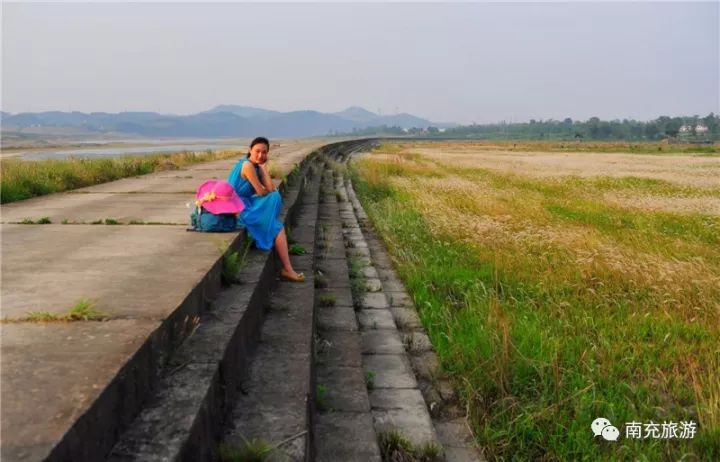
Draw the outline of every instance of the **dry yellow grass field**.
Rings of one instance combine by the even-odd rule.
[[[616,459],[670,459],[705,460],[720,455],[720,356],[720,157],[712,155],[567,152],[540,152],[535,145],[450,142],[413,142],[383,145],[356,163],[356,179],[360,196],[413,295],[446,369],[454,374],[472,413],[477,436],[490,458],[505,458],[518,453],[528,459],[563,460],[604,456]],[[624,452],[613,452],[587,437],[590,422],[600,414],[614,421],[693,419],[703,429],[693,442],[623,440]]]

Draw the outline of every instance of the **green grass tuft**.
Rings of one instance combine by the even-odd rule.
[[[308,253],[306,249],[298,244],[294,244],[290,246],[289,250],[289,254],[294,255],[303,255]]]
[[[366,278],[363,271],[364,266],[357,257],[352,256],[348,257],[350,285],[354,308],[357,310],[361,309],[363,298],[367,291]]]
[[[228,286],[239,282],[239,273],[246,263],[246,258],[253,241],[246,238],[241,251],[228,251],[230,242],[217,239],[213,240],[215,245],[222,256],[222,262],[221,281],[223,285]]]
[[[223,255],[222,264],[222,273],[221,275],[223,284],[228,285],[238,282],[238,273],[240,269],[240,265],[239,252],[233,251]]]
[[[62,316],[45,311],[39,311],[35,312],[31,312],[26,315],[21,321],[34,322],[49,322],[58,321],[62,320]]]
[[[50,218],[48,217],[42,217],[35,221],[30,218],[25,218],[20,221],[19,224],[51,224],[52,222]]]
[[[84,321],[102,319],[104,315],[93,307],[93,303],[88,299],[82,299],[76,303],[65,316],[65,320],[72,321],[78,321],[82,320]]]
[[[17,319],[5,319],[5,321],[28,322],[63,322],[86,321],[96,321],[108,318],[104,313],[94,308],[93,304],[89,299],[83,298],[78,301],[71,309],[64,313],[56,314],[45,311],[30,312],[24,317]]]
[[[240,447],[236,447],[224,444],[220,445],[218,455],[220,462],[262,462],[267,461],[274,447],[262,439],[251,439],[244,442]]]
[[[315,397],[316,405],[319,410],[324,411],[328,410],[327,403],[327,393],[328,391],[326,385],[318,384],[316,388],[316,392]]]
[[[365,375],[365,383],[368,390],[370,390],[374,389],[375,385],[375,383],[376,373],[372,371],[367,371]]]
[[[324,307],[330,307],[335,306],[336,302],[336,295],[334,294],[323,294],[318,298],[318,302],[319,306]]]
[[[433,442],[426,442],[422,447],[416,448],[398,429],[392,429],[380,433],[378,437],[381,454],[383,462],[433,462],[442,460],[442,448],[437,444]]]

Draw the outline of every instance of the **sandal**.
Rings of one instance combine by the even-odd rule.
[[[282,279],[293,282],[303,282],[305,281],[305,277],[303,273],[297,273],[297,277],[292,275],[284,269],[281,269],[279,274]]]

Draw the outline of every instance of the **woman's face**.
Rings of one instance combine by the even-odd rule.
[[[250,159],[253,163],[262,164],[266,163],[268,158],[268,151],[269,149],[267,145],[263,143],[256,143],[250,150]]]

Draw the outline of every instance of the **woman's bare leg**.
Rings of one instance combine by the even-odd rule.
[[[288,246],[286,233],[283,227],[277,235],[274,242],[276,251],[283,267],[287,272],[294,276],[297,276],[297,274],[294,270],[291,264],[289,256]]]

